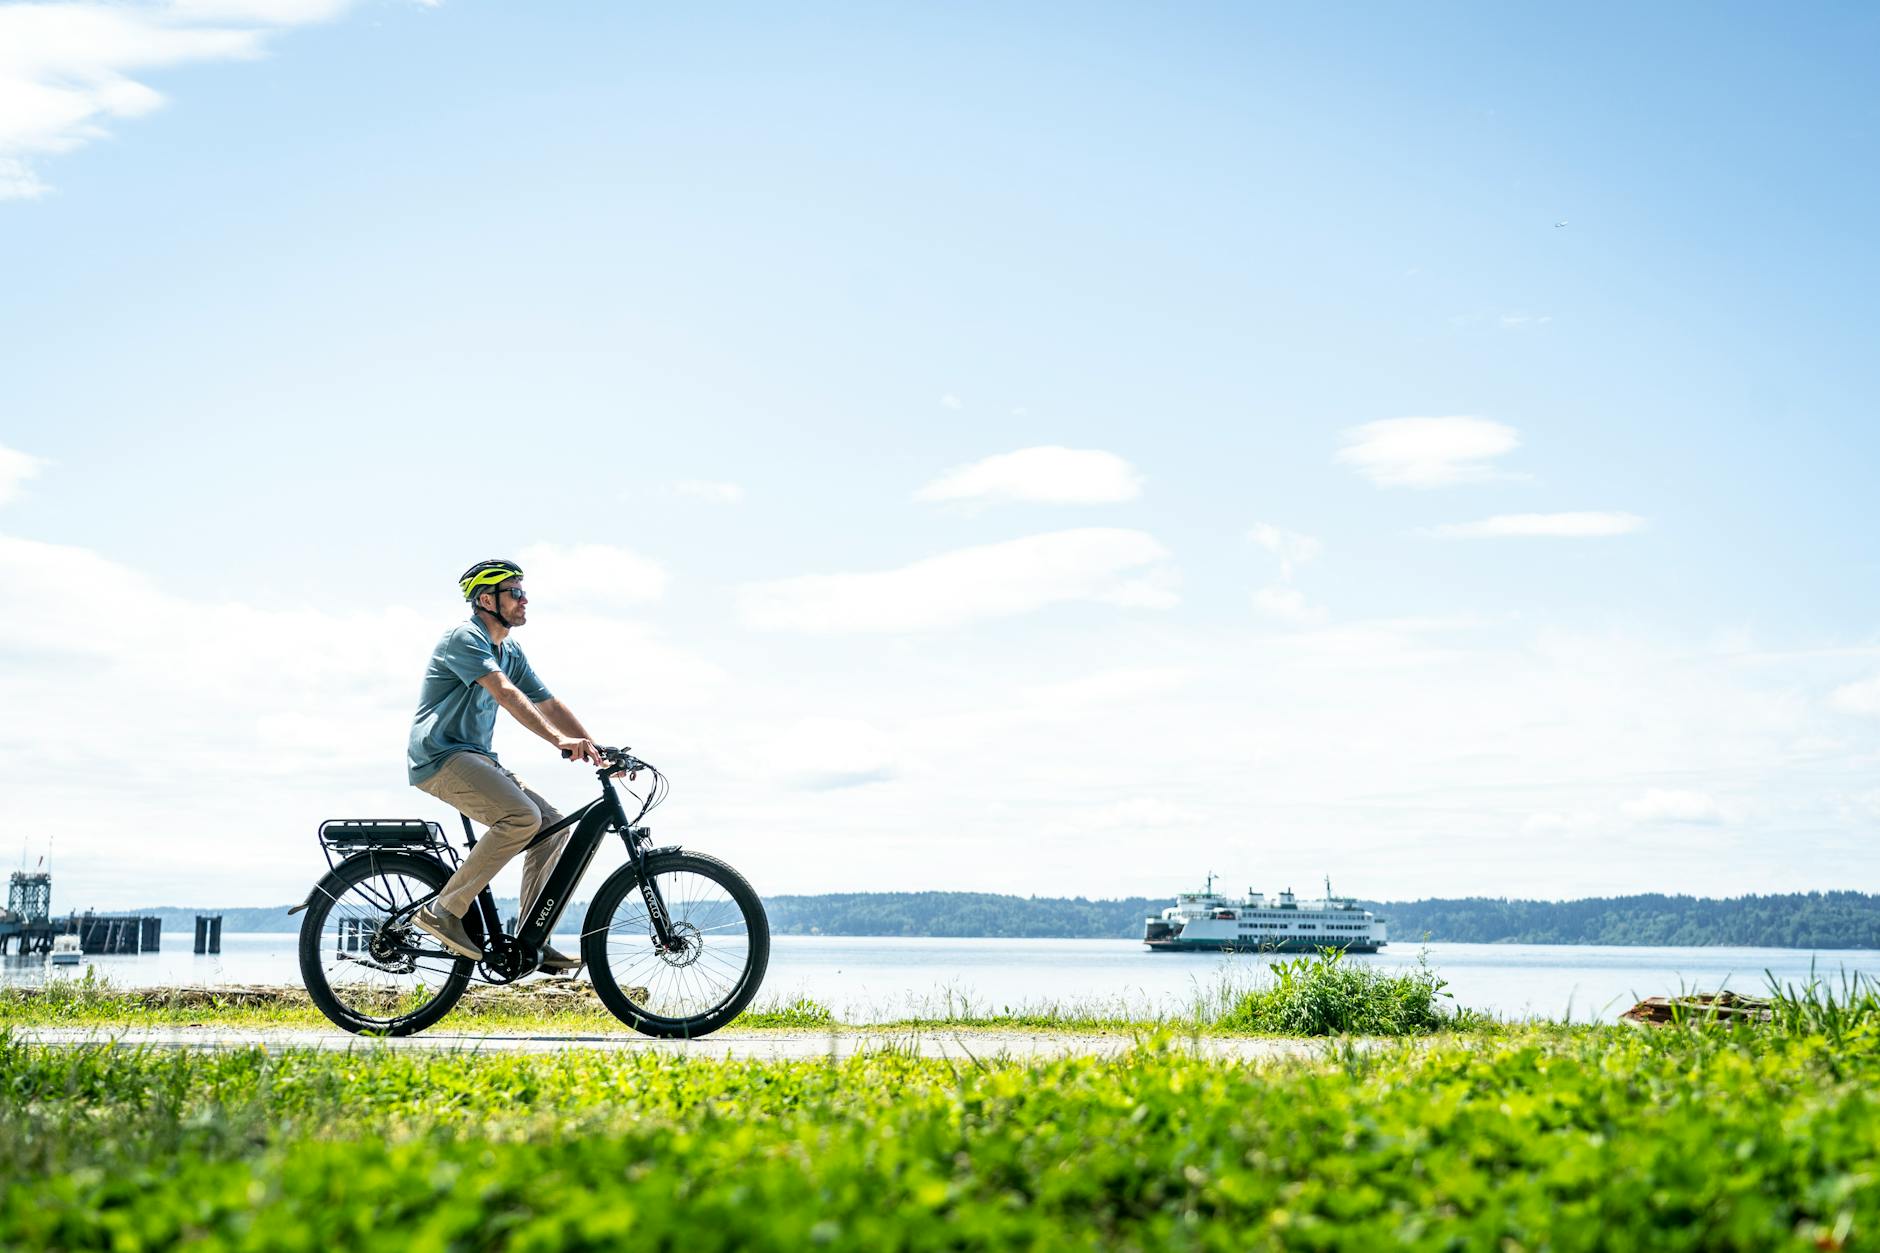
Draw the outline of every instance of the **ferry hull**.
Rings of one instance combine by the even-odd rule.
[[[1340,949],[1348,953],[1376,953],[1382,946],[1382,942],[1358,941],[1338,941],[1327,939],[1190,939],[1171,938],[1144,941],[1145,946],[1154,952],[1192,952],[1221,953],[1225,952],[1310,953],[1325,948]]]

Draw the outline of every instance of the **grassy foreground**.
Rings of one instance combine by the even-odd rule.
[[[958,1064],[887,1051],[841,1061],[732,1061],[589,1050],[555,1055],[428,1054],[371,1047],[348,1054],[39,1048],[0,1032],[0,1248],[344,1250],[1165,1248],[1226,1249],[1851,1249],[1880,1245],[1880,1016],[1836,1011],[1755,1027],[1529,1029],[1362,1052],[1328,1043],[1320,1060],[1258,1065],[1200,1060],[1166,1035],[1119,1058]]]

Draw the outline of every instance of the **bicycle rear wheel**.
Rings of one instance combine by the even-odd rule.
[[[419,903],[432,897],[449,878],[450,870],[434,858],[410,853],[363,852],[345,860],[317,884],[301,927],[298,959],[312,1001],[328,1018],[347,1031],[402,1036],[431,1026],[457,1003],[467,986],[473,963],[449,952],[410,921]]]
[[[757,992],[767,967],[770,939],[767,918],[755,892],[737,871],[718,859],[695,853],[674,851],[651,856],[645,862],[668,912],[676,942],[669,950],[657,945],[635,866],[623,866],[604,882],[591,905],[583,928],[582,953],[599,998],[614,1015],[644,1034],[664,1038],[693,1038],[720,1028],[743,1011]]]

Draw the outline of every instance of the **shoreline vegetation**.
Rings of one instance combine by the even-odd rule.
[[[957,991],[894,1020],[856,1024],[840,1022],[828,1007],[806,997],[761,1001],[730,1025],[739,1030],[898,1030],[932,1028],[1144,1033],[1162,1030],[1188,1034],[1303,1036],[1355,1035],[1404,1036],[1483,1031],[1499,1025],[1487,1015],[1454,1004],[1445,982],[1423,959],[1407,970],[1380,970],[1331,951],[1274,963],[1251,978],[1224,978],[1195,992],[1186,1005],[1162,1013],[1105,1001],[989,1006]],[[0,987],[0,1026],[98,1026],[331,1027],[300,987],[230,988],[122,988],[88,968],[82,977],[54,979],[41,987]],[[507,986],[474,985],[445,1021],[458,1030],[582,1029],[610,1033],[630,1030],[602,1007],[590,984],[576,978],[538,978]]]
[[[1274,964],[1252,980],[1224,980],[1195,994],[1186,1006],[1165,1014],[1103,1001],[992,1007],[957,991],[900,1019],[862,1024],[840,1023],[828,1007],[806,997],[761,1001],[731,1024],[734,1029],[913,1029],[927,1027],[1140,1032],[1159,1029],[1226,1034],[1427,1034],[1446,1029],[1476,1030],[1491,1021],[1479,1012],[1453,1006],[1443,980],[1423,960],[1407,971],[1381,971],[1328,952]],[[331,1027],[299,987],[233,988],[121,988],[88,968],[82,977],[52,980],[42,987],[0,987],[0,1026],[214,1025],[218,1026]],[[630,1030],[602,1007],[590,984],[576,978],[535,978],[510,986],[474,985],[446,1021],[461,1029],[524,1030],[549,1026],[618,1032]]]
[[[1102,999],[990,1005],[956,989],[894,1018],[845,1023],[827,1006],[805,996],[761,1000],[726,1028],[731,1031],[802,1030],[873,1033],[928,1029],[1272,1037],[1407,1037],[1503,1035],[1524,1030],[1590,1028],[1598,1023],[1545,1019],[1505,1020],[1458,1004],[1424,954],[1412,968],[1388,971],[1348,960],[1337,950],[1327,951],[1273,963],[1253,975],[1225,976],[1193,992],[1185,1005],[1160,1010]],[[90,967],[80,976],[55,978],[40,986],[0,986],[0,1030],[15,1027],[174,1027],[335,1029],[299,986],[134,988],[117,986]],[[602,1006],[591,985],[578,978],[540,977],[509,985],[474,984],[445,1021],[449,1030],[496,1034],[554,1029],[628,1035],[632,1032]],[[1769,983],[1770,1014],[1795,1020],[1830,1013],[1838,1005],[1880,1021],[1880,980],[1844,972],[1835,984],[1817,977],[1798,987]]]
[[[1880,948],[1880,895],[1838,891],[1716,898],[1650,894],[1553,902],[1488,898],[1433,899],[1410,902],[1358,902],[1385,918],[1394,942],[1566,944],[1669,947],[1733,946],[1830,950]],[[764,899],[774,934],[795,935],[981,938],[1141,939],[1144,917],[1165,907],[1170,899],[1138,897],[1096,900],[953,892],[780,895]],[[297,921],[286,904],[272,907],[193,908],[163,907],[131,911],[161,918],[166,932],[191,933],[197,914],[221,914],[225,932],[293,932]],[[579,918],[587,904],[575,901],[566,916]],[[505,917],[515,912],[515,900],[498,902]]]
[[[1399,1041],[1260,1060],[1210,1058],[1186,1047],[1171,1024],[1149,1024],[1125,1051],[1109,1056],[928,1058],[892,1045],[843,1058],[753,1059],[589,1048],[526,1054],[451,1051],[45,1046],[18,1036],[20,995],[0,998],[0,1122],[9,1132],[0,1164],[0,1247],[44,1249],[802,1249],[1140,1248],[1262,1250],[1373,1248],[1839,1250],[1875,1247],[1880,1228],[1880,988],[1861,978],[1782,995],[1767,1022],[1682,1019],[1664,1027],[1443,1022],[1434,1035],[1416,1014],[1368,1021],[1394,990],[1341,980],[1353,968],[1321,954],[1232,1009],[1268,1028],[1303,1026],[1284,1015],[1329,997],[1312,1030],[1402,1030]],[[102,1008],[113,993],[97,984],[62,1004]]]

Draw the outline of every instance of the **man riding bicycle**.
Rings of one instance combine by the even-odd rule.
[[[522,568],[511,561],[491,560],[475,564],[460,577],[460,588],[473,610],[470,619],[446,632],[430,657],[408,743],[409,782],[489,829],[433,900],[415,915],[415,923],[460,956],[477,959],[483,952],[464,926],[464,916],[481,890],[543,828],[562,819],[554,806],[499,763],[491,747],[498,706],[576,763],[604,764],[604,757],[574,714],[545,688],[509,634],[528,620]],[[526,852],[521,899],[525,917],[571,834],[570,827]],[[552,972],[578,971],[582,961],[545,946],[540,968]]]

